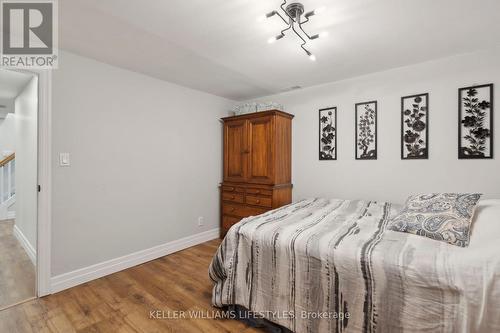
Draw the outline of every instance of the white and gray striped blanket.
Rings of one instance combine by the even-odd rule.
[[[239,305],[268,320],[296,332],[500,332],[500,251],[491,251],[471,243],[470,248],[462,248],[422,237],[386,230],[387,223],[400,207],[382,202],[329,199],[307,199],[255,217],[246,218],[231,228],[214,257],[209,270],[210,277],[215,282],[212,301],[215,306]]]

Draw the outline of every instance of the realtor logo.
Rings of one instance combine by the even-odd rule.
[[[1,0],[1,18],[2,22],[1,61],[0,65],[6,67],[29,68],[55,68],[57,64],[57,32],[56,34],[57,5],[56,0],[23,1],[7,0]]]

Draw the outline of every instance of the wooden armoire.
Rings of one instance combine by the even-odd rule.
[[[224,129],[223,158],[223,182],[220,187],[221,199],[221,237],[225,236],[230,227],[246,217],[258,215],[287,204],[291,203],[292,197],[291,168],[291,147],[292,123],[293,115],[281,111],[273,110],[223,118]]]

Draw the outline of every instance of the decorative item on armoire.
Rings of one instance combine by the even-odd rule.
[[[493,101],[493,84],[488,84],[484,85],[474,86],[459,89],[459,130],[458,155],[459,159],[489,159],[493,158],[493,112],[494,108]]]
[[[358,160],[377,160],[377,101],[359,103],[355,104],[355,158]]]
[[[429,124],[429,93],[415,95],[402,97],[401,100],[401,159],[429,159],[429,134],[428,130]]]
[[[337,160],[337,107],[332,107],[330,108],[319,109],[319,160]]]
[[[293,115],[277,110],[273,110],[223,118],[224,137],[223,146],[223,181],[220,187],[221,191],[221,238],[225,235],[230,227],[246,217],[262,214],[268,211],[290,203],[292,199],[291,168],[291,147],[292,123]]]
[[[245,103],[236,105],[232,108],[232,112],[236,115],[240,115],[271,110],[275,110],[284,111],[284,107],[282,104],[274,102],[249,102]]]

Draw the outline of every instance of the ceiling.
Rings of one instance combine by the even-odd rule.
[[[310,61],[300,48],[298,39],[292,34],[271,45],[267,43],[268,38],[275,35],[283,28],[283,22],[276,17],[260,23],[255,20],[258,16],[279,7],[280,0],[151,0],[147,1],[125,0],[59,0],[60,47],[75,53],[158,78],[234,100],[245,100],[281,92],[295,86],[306,87],[448,56],[488,48],[500,43],[499,0],[418,0],[302,0],[307,11],[322,6],[328,6],[323,14],[312,17],[307,26],[310,33],[328,31],[330,37],[310,42],[311,51],[318,57],[316,62]]]
[[[29,82],[33,77],[33,75],[17,72],[9,70],[0,69],[0,99],[15,99],[24,89]]]
[[[8,114],[14,112],[14,101],[17,96],[22,92],[29,82],[33,77],[33,75],[12,71],[8,70],[0,69],[0,120],[5,118]]]

